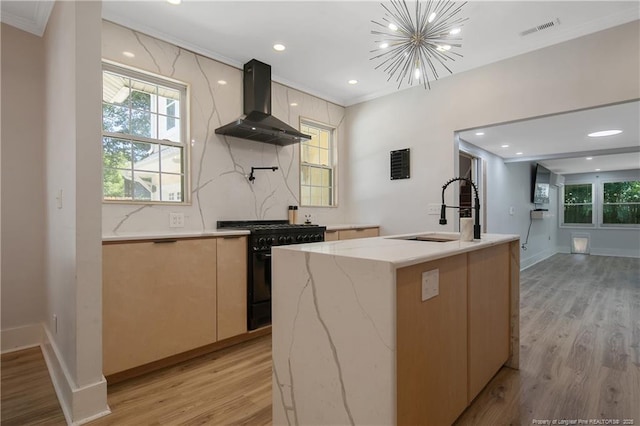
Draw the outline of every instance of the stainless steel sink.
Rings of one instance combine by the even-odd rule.
[[[435,233],[429,233],[427,234],[422,234],[409,236],[397,237],[392,237],[389,239],[395,239],[413,241],[440,242],[448,242],[460,240],[458,235],[454,235]]]

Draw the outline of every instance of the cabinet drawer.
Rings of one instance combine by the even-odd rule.
[[[103,373],[107,375],[148,363],[215,342],[216,338],[216,239],[170,240],[172,241],[109,244],[103,246]]]
[[[364,238],[375,237],[379,236],[379,228],[364,228],[344,230],[339,231],[339,240],[344,240],[360,238]]]

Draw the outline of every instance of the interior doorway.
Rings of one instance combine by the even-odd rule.
[[[473,197],[473,193],[471,185],[465,181],[459,181],[459,194],[460,218],[468,218],[472,217]],[[465,178],[472,180],[475,184],[478,181],[475,175],[477,158],[467,153],[460,151],[459,154],[459,176]]]
[[[471,152],[463,149],[459,145],[458,156],[458,176],[469,179],[474,182],[477,188],[481,206],[486,206],[486,163],[482,158],[475,155]],[[459,218],[469,217],[473,217],[474,195],[471,185],[464,181],[460,181],[457,197],[458,205],[460,206],[458,220],[455,222],[459,222]],[[486,232],[486,217],[484,211],[481,207],[480,220],[483,232]],[[455,229],[459,231],[459,223],[457,223]]]

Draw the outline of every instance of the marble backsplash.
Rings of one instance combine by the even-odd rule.
[[[280,146],[239,139],[215,134],[215,129],[240,117],[242,113],[242,71],[238,69],[130,29],[103,20],[102,39],[102,53],[103,59],[181,81],[189,85],[190,105],[190,172],[191,205],[118,204],[104,202],[102,212],[102,234],[106,236],[146,233],[196,232],[216,229],[216,220],[287,219],[287,205],[299,205],[299,145]],[[316,97],[274,82],[272,86],[272,114],[298,129],[300,116],[337,127],[338,158],[342,157],[345,150],[344,108]],[[301,208],[297,220],[302,223],[305,214],[311,214],[313,223],[328,224],[342,223],[345,219],[342,207],[327,208]],[[184,213],[185,228],[169,228],[169,212]],[[252,166],[279,166],[276,172],[258,171],[252,184],[247,178]],[[339,189],[344,181],[339,170],[335,171]],[[122,51],[134,52],[134,58],[123,56]],[[227,84],[219,85],[218,80],[225,80]]]

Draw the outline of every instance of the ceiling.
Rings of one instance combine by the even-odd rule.
[[[538,161],[556,173],[565,174],[601,171],[640,169],[640,101],[635,101],[612,105],[483,128],[466,130],[458,133],[459,137],[465,141],[503,158],[505,162],[526,161]],[[596,138],[588,137],[588,133],[614,129],[623,130],[619,135]]]
[[[346,106],[398,91],[397,82],[387,82],[387,76],[370,59],[378,37],[371,35],[372,20],[380,21],[386,14],[378,1],[217,1],[183,0],[181,5],[172,5],[163,0],[148,1],[104,1],[102,5],[103,18],[205,55],[239,68],[250,59],[255,58],[271,65],[273,80]],[[510,161],[539,160],[557,173],[573,173],[602,169],[639,168],[638,102],[486,128],[484,138],[475,137],[476,130],[460,133],[463,139]],[[454,73],[464,71],[638,19],[640,15],[640,1],[470,1],[463,9],[463,14],[469,18],[462,30],[462,58],[449,65]],[[2,21],[38,35],[43,34],[53,3],[49,1],[4,1],[0,2]],[[591,129],[625,128],[621,135],[595,140],[585,136]],[[553,27],[522,36],[521,32],[551,21],[556,22]],[[287,46],[284,52],[276,52],[272,47],[277,42]],[[350,79],[358,79],[358,85],[347,84]],[[441,78],[449,73],[440,69]],[[499,148],[506,142],[511,148]],[[587,155],[595,159],[584,160]]]

